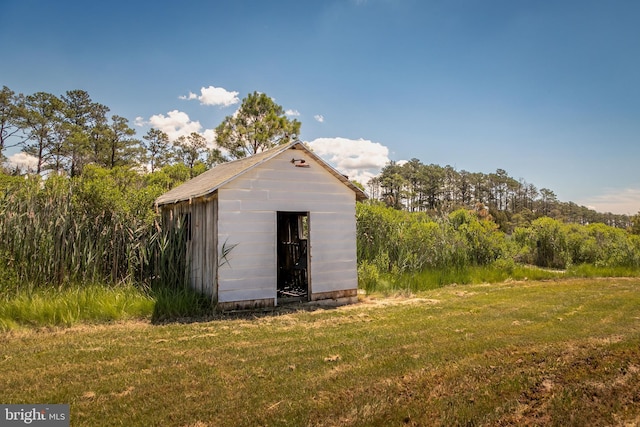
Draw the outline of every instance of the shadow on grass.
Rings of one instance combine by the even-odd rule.
[[[332,310],[337,307],[314,305],[302,302],[290,303],[275,307],[235,311],[217,311],[216,302],[209,297],[188,288],[182,289],[156,288],[151,291],[155,304],[151,319],[152,324],[159,325],[174,323],[190,323],[207,322],[219,320],[240,319],[253,319],[284,315],[302,311],[306,312]]]
[[[151,290],[151,294],[155,301],[155,304],[151,319],[153,324],[162,324],[175,322],[182,323],[187,323],[208,320],[216,314],[215,307],[215,303],[208,297],[192,290],[188,288],[183,288],[179,289],[163,287],[157,287]]]

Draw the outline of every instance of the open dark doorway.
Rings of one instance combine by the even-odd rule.
[[[277,299],[279,303],[307,301],[309,293],[308,270],[308,243],[309,239],[308,232],[309,228],[308,223],[309,216],[307,212],[277,212],[277,264],[278,268],[277,283]]]

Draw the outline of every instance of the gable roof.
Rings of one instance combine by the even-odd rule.
[[[174,188],[156,199],[155,205],[159,206],[178,203],[209,195],[225,184],[233,180],[253,168],[273,158],[289,149],[302,150],[348,187],[355,192],[357,200],[361,201],[367,199],[366,194],[359,188],[309,149],[300,140],[291,143],[277,146],[251,156],[218,165],[213,168]]]

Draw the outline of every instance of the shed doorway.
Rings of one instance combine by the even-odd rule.
[[[308,212],[277,212],[277,300],[278,304],[290,302],[309,301],[309,285],[308,274],[309,256],[308,251],[309,233]]]

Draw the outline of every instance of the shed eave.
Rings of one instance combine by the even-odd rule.
[[[187,202],[191,203],[194,200],[199,199],[206,198],[213,195],[217,192],[217,188],[206,192],[178,198],[156,201],[155,206],[160,207],[169,205],[173,205]]]

